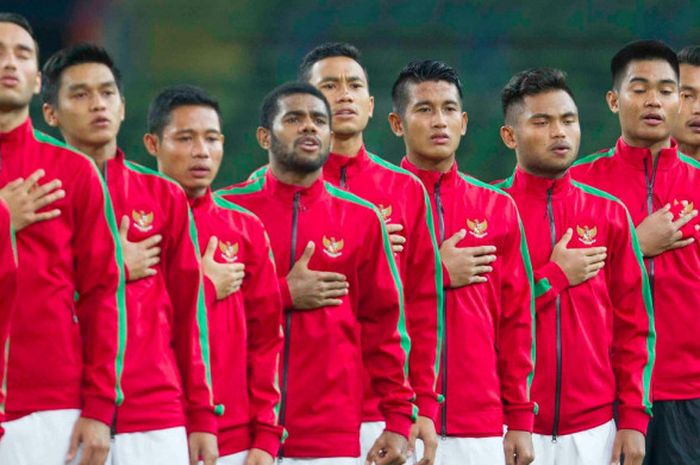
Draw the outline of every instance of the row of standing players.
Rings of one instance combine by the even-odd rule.
[[[421,463],[596,464],[624,459],[626,464],[647,463],[693,463],[697,460],[698,365],[692,309],[696,307],[700,253],[696,242],[697,163],[679,152],[669,133],[679,125],[694,135],[693,124],[678,124],[678,102],[696,87],[686,85],[675,54],[660,42],[628,44],[612,59],[613,83],[607,102],[620,116],[622,136],[614,148],[575,162],[580,138],[577,109],[562,72],[549,69],[529,70],[515,75],[502,92],[505,122],[500,135],[517,156],[516,172],[496,188],[458,172],[454,156],[467,124],[457,72],[439,61],[412,62],[402,70],[392,91],[391,129],[405,141],[407,154],[400,169],[365,150],[362,135],[374,108],[358,51],[347,44],[323,44],[306,55],[297,82],[278,87],[263,101],[257,139],[271,161],[247,181],[212,194],[210,187],[224,155],[218,103],[201,89],[188,86],[168,87],[151,104],[144,143],[165,176],[126,160],[115,143],[124,108],[119,72],[103,48],[83,45],[60,51],[44,64],[41,88],[46,123],[58,127],[67,143],[93,158],[93,165],[70,148],[31,128],[27,104],[39,86],[36,50],[28,24],[0,16],[1,97],[6,118],[0,139],[2,197],[9,209],[3,231],[16,230],[18,266],[2,279],[6,321],[13,309],[8,366],[5,435],[0,442],[0,463],[62,463],[67,456],[76,463],[182,463],[193,462],[258,465],[274,462],[352,464],[360,459],[384,465],[411,460]],[[3,266],[14,263],[8,238]],[[653,394],[655,417],[647,432]]]

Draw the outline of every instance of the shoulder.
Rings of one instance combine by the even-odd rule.
[[[574,170],[582,170],[589,169],[601,163],[605,163],[610,161],[613,159],[615,152],[615,146],[610,148],[601,150],[597,152],[581,157],[574,162],[571,169]]]
[[[124,160],[124,164],[127,170],[133,175],[145,179],[148,184],[158,189],[170,192],[176,196],[183,196],[186,200],[186,196],[183,189],[176,181],[160,172],[135,162],[128,160]]]
[[[572,185],[584,196],[592,198],[598,203],[605,207],[606,213],[612,212],[622,216],[626,219],[628,215],[627,209],[622,201],[608,192],[601,190],[578,181],[572,180]]]
[[[251,194],[262,191],[265,181],[264,175],[256,178],[250,178],[249,180],[217,190],[214,194],[215,197],[240,196],[248,194]]]
[[[234,219],[243,226],[255,229],[264,229],[262,221],[251,211],[235,203],[220,196],[212,196],[214,203],[219,211]]]
[[[50,153],[62,167],[64,169],[73,171],[78,170],[84,170],[97,172],[97,168],[94,162],[91,158],[65,143],[34,128],[33,132],[34,138],[40,149],[44,153]]]

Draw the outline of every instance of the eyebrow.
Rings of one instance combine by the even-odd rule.
[[[183,128],[175,131],[175,134],[190,133],[198,132],[195,129],[191,128]],[[213,128],[209,128],[205,130],[205,133],[212,133],[221,134],[221,131],[217,129]]]
[[[548,118],[546,119],[558,117],[555,115],[547,113],[537,113],[532,115],[531,115],[529,119],[546,118]],[[558,116],[561,117],[565,117],[578,116],[577,112],[569,111]]]
[[[680,86],[680,90],[687,90],[695,92],[698,90],[698,87],[696,86],[686,84]]]
[[[90,87],[88,84],[84,83],[79,83],[75,84],[69,85],[68,90],[71,91],[88,88]],[[112,80],[113,81],[106,81],[102,83],[98,84],[98,86],[96,86],[100,88],[109,87],[116,87],[116,82]]]
[[[341,80],[337,77],[333,76],[327,76],[329,77],[325,77],[320,81],[321,83],[328,82],[338,82]],[[346,81],[350,81],[355,82],[360,81],[364,82],[363,78],[359,76],[349,76]]]
[[[649,79],[637,76],[633,76],[629,81],[631,83],[638,82],[647,84],[651,82]],[[670,84],[677,85],[676,81],[672,79],[663,79],[659,81],[659,83],[664,84]]]
[[[434,103],[433,101],[427,100],[422,100],[417,102],[412,106],[415,107],[423,105],[433,105]],[[445,100],[447,101],[440,102],[439,105],[447,105],[445,104],[459,105],[458,101],[452,100]]]

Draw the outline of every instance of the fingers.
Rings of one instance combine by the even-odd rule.
[[[24,178],[21,178],[21,177],[11,181],[4,186],[2,190],[15,190],[19,188],[24,182]]]
[[[322,298],[319,302],[319,303],[316,307],[334,306],[338,306],[342,305],[343,301],[340,299]]]
[[[509,441],[504,442],[504,449],[505,459],[506,465],[516,465],[516,461],[515,448],[514,444]]]
[[[584,254],[588,256],[598,255],[602,254],[606,254],[607,250],[607,247],[601,246],[603,247],[593,247],[581,249],[578,249],[584,251]]]
[[[424,440],[424,452],[423,457],[419,463],[422,465],[434,465],[437,451],[438,443],[436,440],[432,440],[428,441]]]
[[[55,209],[45,212],[43,212],[32,215],[30,222],[32,223],[49,220],[58,217],[61,213],[59,209]]]
[[[475,257],[485,257],[483,256],[492,257],[485,263],[489,263],[496,260],[496,256],[492,254],[494,254],[497,250],[495,246],[487,245],[488,246],[466,247],[461,250],[468,252],[471,255]]]
[[[473,264],[477,266],[486,265],[492,263],[496,261],[496,255],[478,255],[473,257]]]
[[[189,459],[190,465],[198,465],[198,460],[200,453],[200,448],[198,447],[194,447],[192,441],[190,441],[189,454]]]
[[[568,228],[562,237],[557,243],[554,247],[566,248],[566,247],[570,241],[573,235],[573,232],[572,228]]]
[[[394,234],[403,230],[403,225],[394,223],[390,223],[386,225],[386,229],[389,234]]]
[[[129,229],[130,221],[128,216],[124,215],[121,219],[119,227],[119,235],[122,240],[122,242],[126,241],[127,235]]]
[[[611,459],[611,465],[619,465],[621,456],[622,444],[618,437],[616,437],[613,446],[612,454]]]
[[[321,297],[325,299],[330,299],[342,297],[348,294],[348,290],[349,289],[345,288],[344,289],[340,289],[328,290],[324,291],[321,293]]]
[[[153,246],[155,247],[146,248],[143,253],[146,258],[149,259],[157,257],[159,257],[161,251],[161,247]]]
[[[155,246],[161,242],[162,238],[161,234],[157,234],[147,238],[140,242],[140,246],[141,245],[145,248],[150,250],[154,248],[155,248]],[[159,252],[160,252],[160,248],[157,248]],[[206,245],[209,246],[209,244]],[[211,242],[211,237],[210,240]],[[215,244],[216,246],[216,241]]]
[[[693,210],[690,214],[684,215],[679,218],[672,223],[673,228],[677,230],[683,227],[684,226],[698,215],[698,211],[697,210]]]
[[[38,169],[38,170],[32,173],[22,184],[24,188],[28,191],[45,175],[45,171],[42,169]]]
[[[343,274],[331,272],[316,272],[317,279],[321,281],[328,282],[337,282],[344,283],[345,287],[348,287],[347,281],[347,277]]]
[[[315,245],[313,241],[309,241],[306,246],[301,256],[297,262],[302,265],[307,267],[310,260],[314,253]]]
[[[443,242],[443,246],[455,247],[457,243],[466,237],[466,230],[464,229],[460,229],[459,231]]]
[[[396,252],[400,252],[404,250],[404,245],[406,241],[406,237],[396,234],[390,234],[389,237],[392,248],[392,251]]]
[[[209,239],[204,255],[204,257],[210,260],[213,260],[214,253],[215,253],[218,242],[218,240],[216,236],[211,236]]]
[[[55,190],[60,188],[62,184],[60,180],[54,178],[54,180],[39,186],[32,190],[30,186],[29,195],[30,200],[36,200],[41,198],[45,196]]]
[[[473,276],[468,279],[468,284],[471,284],[484,283],[488,281],[488,278],[484,276],[480,276],[476,275],[478,276]]]
[[[492,272],[493,271],[493,267],[489,266],[474,266],[473,271],[474,275],[480,275]]]
[[[680,248],[685,247],[695,242],[695,238],[691,237],[686,239],[680,240],[675,241],[669,248],[668,250],[671,250]]]
[[[69,447],[68,453],[67,453],[65,461],[68,462],[74,460],[77,454],[78,448],[80,441],[80,436],[77,430],[76,431],[75,427],[70,438]]]

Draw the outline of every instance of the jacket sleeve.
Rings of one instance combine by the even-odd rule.
[[[408,437],[411,426],[417,415],[417,407],[413,404],[414,394],[407,381],[408,370],[407,361],[411,343],[407,333],[403,304],[403,290],[385,227],[378,211],[372,207],[374,215],[367,215],[363,251],[357,272],[362,278],[361,282],[351,283],[351,289],[356,286],[359,294],[357,314],[361,325],[363,363],[370,377],[372,388],[380,398],[379,407],[386,421],[386,429]]]
[[[184,192],[174,187],[170,195],[170,221],[167,232],[167,243],[163,243],[164,251],[162,255],[166,284],[173,310],[173,345],[184,392],[188,432],[207,432],[217,434],[217,422],[215,418],[212,388],[207,313],[196,228]]]
[[[14,241],[14,234],[11,224],[10,214],[2,200],[0,200],[0,406],[4,406],[6,394],[5,390],[7,375],[7,359],[4,355],[8,350],[10,323],[16,295],[17,273],[16,251]],[[0,407],[0,424],[4,419],[4,409]],[[0,425],[0,439],[2,436],[2,429]]]
[[[535,310],[532,290],[533,278],[527,246],[521,222],[514,202],[508,197],[509,205],[505,206],[503,215],[508,223],[509,232],[502,243],[500,256],[502,269],[501,310],[497,340],[498,370],[501,383],[501,393],[506,424],[510,430],[533,431],[535,405],[530,399],[530,388],[534,372],[534,364],[535,356],[534,339]]]
[[[405,265],[405,306],[408,331],[412,345],[409,358],[409,380],[416,394],[416,403],[420,415],[433,419],[437,413],[439,398],[435,388],[437,377],[440,350],[442,342],[443,304],[442,266],[438,250],[431,209],[427,194],[421,184],[417,181],[414,186],[414,191],[408,199],[413,199],[408,205],[410,224],[404,226],[406,230],[407,243],[401,259],[408,261]]]
[[[563,291],[569,287],[569,282],[567,277],[561,268],[554,262],[550,261],[538,269],[534,270],[534,295],[537,306],[542,306],[552,301]]]
[[[83,343],[82,416],[111,425],[115,412],[115,404],[121,404],[123,397],[120,381],[123,365],[126,336],[126,314],[123,263],[115,218],[107,188],[93,163],[86,159],[83,165],[76,167],[75,180],[70,187],[72,191],[73,236],[72,240],[76,291],[79,296],[75,305]]]
[[[616,376],[619,405],[618,429],[633,429],[645,433],[651,413],[650,386],[651,376],[655,354],[655,332],[651,293],[642,255],[632,221],[624,206],[620,205],[621,214],[617,216],[615,235],[608,242],[609,263],[607,264],[606,277],[613,309],[612,366]]]
[[[278,286],[278,281],[270,244],[261,222],[256,219],[254,225],[251,229],[250,246],[254,248],[253,259],[246,262],[246,272],[248,276],[242,287],[245,304],[248,336],[248,354],[247,365],[250,414],[253,431],[253,440],[252,447],[262,449],[276,457],[284,430],[278,423],[277,413],[280,396],[278,384],[279,359],[283,341],[282,330],[282,304]]]

